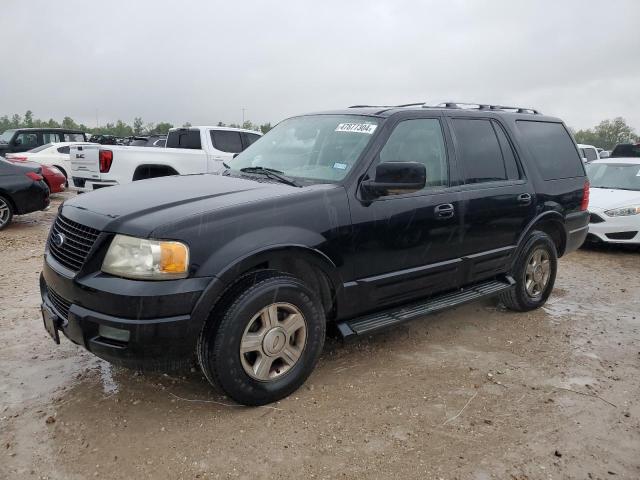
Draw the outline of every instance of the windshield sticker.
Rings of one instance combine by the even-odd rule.
[[[347,164],[343,163],[339,163],[335,162],[333,166],[334,169],[346,170],[347,168]]]
[[[374,124],[362,123],[341,123],[336,127],[335,132],[348,132],[363,133],[372,135],[378,126]]]

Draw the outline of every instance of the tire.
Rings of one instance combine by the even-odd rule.
[[[0,195],[0,230],[1,230],[11,223],[14,214],[14,210],[11,201],[4,197]]]
[[[554,242],[546,233],[539,231],[533,231],[528,237],[514,265],[513,274],[516,281],[514,288],[500,295],[500,299],[508,309],[521,312],[533,310],[542,306],[548,299],[553,289],[557,272],[557,252]],[[536,263],[536,257],[539,253],[540,261]],[[546,273],[545,262],[548,268]],[[536,265],[541,264],[539,269]]]
[[[317,295],[302,282],[296,278],[276,272],[269,272],[252,276],[237,283],[221,301],[221,306],[215,310],[203,329],[198,345],[198,356],[200,365],[208,381],[238,403],[250,406],[259,406],[280,400],[298,389],[313,371],[324,345],[326,326],[326,321],[322,307]]]

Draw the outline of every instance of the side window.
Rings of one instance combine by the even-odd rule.
[[[240,132],[233,131],[213,130],[211,132],[212,143],[217,150],[230,153],[238,153],[243,150]]]
[[[56,150],[61,154],[69,154],[70,152],[70,146],[62,146],[64,147],[60,147]]]
[[[61,142],[61,136],[59,133],[55,132],[43,132],[42,134],[43,138],[43,142],[44,144]]]
[[[67,142],[84,142],[85,140],[84,135],[80,133],[64,133],[64,141]]]
[[[521,178],[513,148],[507,137],[507,136],[501,125],[496,122],[492,122],[497,136],[498,138],[504,161],[507,177],[510,180],[517,180]]]
[[[593,161],[598,159],[597,152],[594,148],[585,148],[584,151],[587,161]]]
[[[21,147],[28,148],[33,148],[38,146],[37,137],[36,133],[28,133],[24,132],[26,133],[21,133],[17,135],[14,141],[14,144],[18,145],[18,143]],[[44,142],[47,143],[49,142]]]
[[[575,145],[567,130],[562,123],[528,120],[517,120],[516,124],[524,142],[531,154],[544,180],[549,180],[578,177],[584,176],[584,167]]]
[[[200,150],[201,149],[200,130],[184,129],[180,129],[178,130],[174,130],[169,132],[166,143],[166,148],[180,148]]]
[[[452,119],[458,153],[458,157],[461,163],[466,184],[470,184],[508,180],[508,176],[499,141],[491,121],[479,119]]]
[[[445,144],[440,121],[436,119],[403,120],[394,129],[379,155],[380,162],[418,162],[425,164],[426,174],[426,188],[447,186],[449,182],[448,167]]]
[[[260,138],[260,135],[250,133],[246,133],[247,146],[251,145],[252,144]]]

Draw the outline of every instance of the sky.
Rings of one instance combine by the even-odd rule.
[[[359,104],[389,105],[422,101],[432,104],[444,101],[477,102],[533,107],[562,118],[572,128],[590,128],[604,119],[621,116],[640,132],[640,0],[444,0],[440,1],[370,0],[171,1],[157,0],[64,1],[2,0],[0,38],[0,115],[33,111],[36,118],[61,120],[66,115],[91,127],[120,119],[130,123],[138,115],[146,122],[200,125],[241,122],[243,117],[256,123],[277,122],[292,115]]]

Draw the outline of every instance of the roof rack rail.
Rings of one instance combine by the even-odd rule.
[[[369,105],[361,104],[349,106],[348,108],[383,108],[387,109],[392,108],[399,108],[417,106],[423,106],[427,103],[423,101],[421,102],[409,103],[405,104],[393,105]]]
[[[469,102],[444,102],[434,106],[423,105],[424,108],[439,108],[462,109],[501,111],[515,111],[515,113],[528,114],[541,114],[540,110],[526,107],[517,107]]]

